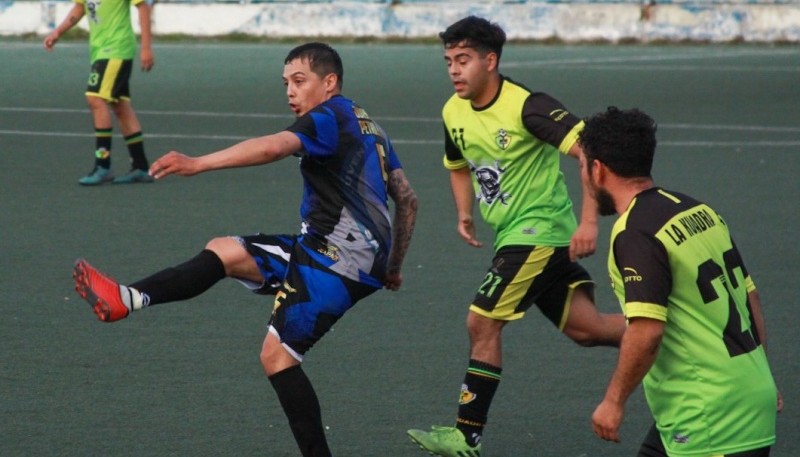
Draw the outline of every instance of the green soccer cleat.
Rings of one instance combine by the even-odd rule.
[[[412,429],[407,432],[410,439],[430,454],[445,457],[480,457],[481,453],[481,444],[479,443],[474,446],[470,446],[466,441],[461,431],[454,427],[433,426],[430,432]]]
[[[154,182],[154,178],[148,174],[149,173],[145,170],[133,168],[126,174],[118,177],[113,180],[113,184],[122,184],[145,183],[150,183]]]
[[[96,166],[88,175],[83,177],[79,179],[79,184],[87,186],[93,186],[102,184],[114,180],[114,175],[112,171],[108,168],[100,166]]]

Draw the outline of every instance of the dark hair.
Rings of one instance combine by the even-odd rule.
[[[482,54],[493,52],[496,54],[499,62],[502,52],[503,45],[506,41],[506,34],[500,26],[485,19],[474,16],[469,16],[456,22],[443,31],[439,35],[445,47],[450,48],[460,45],[473,48]]]
[[[587,160],[587,166],[591,167],[592,161],[597,160],[607,166],[612,172],[621,177],[629,178],[642,177],[651,177],[651,172],[656,146],[656,135],[657,126],[654,120],[645,113],[637,109],[621,110],[612,106],[604,112],[598,113],[584,120],[586,125],[579,135],[579,141]]]
[[[287,64],[293,61],[299,59],[308,61],[311,71],[322,78],[332,73],[337,76],[339,90],[343,83],[343,66],[342,61],[339,55],[332,47],[327,44],[319,42],[311,42],[296,47],[290,51],[283,64]]]

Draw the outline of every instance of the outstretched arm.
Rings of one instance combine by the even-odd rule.
[[[395,215],[392,230],[392,246],[388,261],[385,288],[392,290],[398,290],[402,284],[401,266],[409,247],[415,223],[418,206],[417,198],[402,169],[395,169],[389,174],[388,192],[395,204]]]
[[[171,151],[157,160],[151,165],[149,173],[158,180],[172,174],[183,176],[190,176],[200,173],[220,169],[252,166],[270,163],[286,157],[302,149],[302,143],[296,135],[286,130],[278,133],[247,140],[225,149],[197,157],[190,157],[176,151]]]
[[[581,179],[582,196],[580,220],[578,226],[571,239],[569,254],[572,261],[592,255],[596,249],[596,243],[598,235],[598,213],[596,200],[592,196],[589,190],[588,183]],[[580,160],[582,150],[579,144],[575,143],[569,151],[569,155]]]
[[[55,45],[62,35],[78,23],[83,17],[85,13],[83,5],[75,3],[69,12],[66,17],[58,27],[45,37],[44,42],[44,46],[47,51],[52,51]]]
[[[154,65],[154,56],[152,50],[151,17],[151,6],[145,1],[143,1],[137,5],[140,27],[140,36],[141,44],[140,57],[141,69],[144,71],[149,71]]]

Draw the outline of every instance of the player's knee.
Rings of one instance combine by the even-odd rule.
[[[300,361],[296,359],[285,350],[280,344],[275,341],[265,342],[260,353],[260,362],[267,376],[271,376],[293,366],[300,364]]]
[[[214,238],[207,242],[205,249],[213,251],[219,255],[219,251],[224,250],[229,243],[229,238],[225,237],[217,237],[219,238]]]
[[[260,355],[260,361],[263,368],[266,374],[270,376],[281,370],[278,367],[278,358],[275,351],[273,347],[265,344],[262,348]]]
[[[592,347],[597,346],[601,344],[594,334],[590,332],[581,330],[569,329],[565,329],[564,333],[574,342],[580,346],[585,347]]]
[[[274,356],[273,358],[267,349],[268,348],[262,347],[259,358],[262,366],[267,374],[270,375],[271,373],[271,368],[273,364]]]
[[[472,341],[492,340],[498,338],[502,329],[506,322],[485,317],[471,311],[468,315],[466,323],[467,331]]]

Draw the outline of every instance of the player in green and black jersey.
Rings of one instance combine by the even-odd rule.
[[[470,245],[479,247],[472,216],[476,196],[482,217],[494,230],[494,258],[470,306],[467,323],[471,344],[470,358],[462,387],[455,427],[436,427],[431,431],[409,430],[409,436],[426,451],[445,457],[480,456],[480,440],[494,394],[500,382],[502,367],[501,331],[508,322],[521,319],[534,304],[563,333],[581,345],[617,345],[625,327],[623,315],[600,314],[593,304],[593,286],[589,274],[574,260],[594,252],[597,233],[595,205],[591,198],[585,199],[581,212],[581,225],[577,223],[559,163],[563,153],[577,158],[580,151],[576,141],[583,123],[557,100],[543,92],[534,92],[500,74],[498,66],[506,33],[498,26],[478,17],[468,17],[452,25],[442,35],[448,72],[456,92],[445,105],[442,112],[445,132],[444,166],[450,170],[450,180],[458,215],[457,232]]]
[[[710,206],[686,195],[656,187],[650,175],[656,145],[654,120],[638,110],[624,111],[612,108],[587,120],[580,138],[584,178],[595,192],[601,214],[620,214],[612,230],[608,266],[614,291],[630,324],[622,340],[619,361],[605,396],[593,415],[594,430],[602,439],[619,441],[618,429],[623,417],[624,402],[641,381],[656,423],[638,453],[643,457],[702,457],[731,456],[766,457],[775,439],[776,411],[782,407],[765,354],[766,335],[758,293],[724,220]]]
[[[131,4],[137,8],[141,35],[141,52],[140,57],[142,70],[149,71],[154,64],[151,42],[150,17],[151,9],[145,0],[73,0],[74,4],[64,21],[44,39],[45,50],[51,51],[62,35],[86,16],[89,28],[91,70],[85,95],[92,114],[95,132],[95,161],[93,170],[79,180],[79,184],[92,186],[110,182],[118,184],[154,182],[147,172],[149,166],[144,150],[142,128],[130,101],[129,81],[137,48],[137,42],[131,22]],[[111,167],[112,113],[117,119],[131,157],[131,170],[126,174],[115,178]]]

